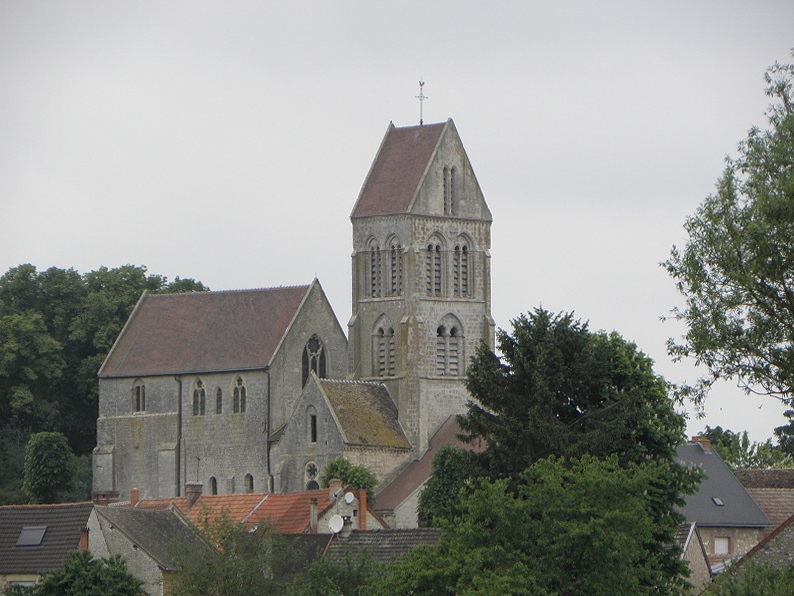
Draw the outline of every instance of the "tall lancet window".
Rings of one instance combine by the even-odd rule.
[[[444,207],[444,215],[452,216],[456,214],[456,203],[457,199],[456,195],[457,191],[456,168],[447,166],[443,171],[443,185]]]
[[[242,378],[238,376],[236,379],[233,389],[233,413],[245,413],[246,411],[247,392],[246,387]]]
[[[193,416],[204,416],[206,412],[206,390],[201,379],[196,379],[195,386],[193,393]]]
[[[382,290],[382,281],[381,254],[380,247],[375,243],[371,243],[369,249],[368,256],[369,296],[374,297],[381,296]]]
[[[461,242],[456,245],[454,250],[453,279],[454,295],[464,297],[469,296],[470,288],[469,265],[469,251],[467,243]]]
[[[426,259],[426,287],[428,294],[437,296],[442,294],[443,280],[443,264],[442,260],[443,256],[441,244],[432,240],[427,246]]]
[[[311,336],[303,351],[302,362],[302,386],[305,386],[312,371],[320,378],[324,378],[327,376],[326,363],[326,356],[323,345],[317,334]]]
[[[398,241],[394,240],[390,243],[389,250],[390,268],[389,295],[402,295],[403,273],[402,263],[403,255],[403,250]]]

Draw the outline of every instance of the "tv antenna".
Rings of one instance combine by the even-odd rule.
[[[429,97],[423,94],[423,87],[425,83],[421,78],[419,81],[420,90],[419,95],[415,96],[420,102],[420,126],[423,125],[423,101]]]

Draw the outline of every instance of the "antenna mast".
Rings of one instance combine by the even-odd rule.
[[[420,102],[420,126],[423,125],[423,101],[428,98],[423,92],[423,87],[425,83],[421,78],[419,81],[420,91],[419,95],[415,96]]]

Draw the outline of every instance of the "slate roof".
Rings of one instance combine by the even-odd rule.
[[[700,467],[707,475],[700,483],[697,493],[685,496],[685,503],[683,513],[687,521],[695,522],[700,526],[764,528],[770,526],[769,520],[720,457],[707,443],[690,442],[677,448],[677,460],[684,465]]]
[[[100,377],[129,377],[259,369],[267,367],[312,285],[263,289],[154,295],[144,292],[99,372]]]
[[[377,563],[390,563],[404,558],[411,548],[422,545],[427,546],[435,546],[440,538],[441,530],[428,528],[411,529],[379,530],[367,531],[353,530],[347,538],[342,538],[338,535],[334,536],[324,554],[331,560],[342,565],[346,558],[354,558],[366,555],[371,557]]]
[[[383,384],[355,381],[347,381],[320,379],[319,384],[339,423],[346,444],[353,445],[375,446],[410,449],[410,444],[398,420],[398,410],[388,390]]]
[[[381,146],[368,174],[350,218],[357,218],[407,213],[442,135],[451,120],[447,122],[398,128],[390,124]]]
[[[114,507],[96,507],[97,515],[102,517],[118,531],[125,535],[133,544],[151,557],[163,571],[174,571],[175,567],[172,555],[174,548],[185,548],[192,552],[196,552],[200,549],[215,550],[201,538],[195,528],[188,525],[173,510],[137,509]]]
[[[416,490],[424,484],[431,474],[432,470],[432,461],[439,449],[444,445],[451,445],[464,449],[478,452],[484,450],[484,445],[481,441],[473,444],[464,443],[456,437],[463,432],[458,425],[454,414],[446,420],[430,439],[427,451],[417,460],[413,461],[396,477],[377,493],[377,510],[393,510],[397,507]]]
[[[40,574],[54,570],[62,564],[69,551],[79,548],[81,530],[87,527],[89,517],[94,505],[91,502],[79,503],[44,505],[13,505],[0,507],[0,574],[19,574],[23,573]],[[22,527],[46,526],[46,530],[39,546],[16,546]]]

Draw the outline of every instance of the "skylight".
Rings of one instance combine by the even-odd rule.
[[[724,502],[718,497],[712,497],[713,502],[718,506],[724,506]]]
[[[21,531],[15,546],[39,546],[41,543],[48,526],[24,526]]]

